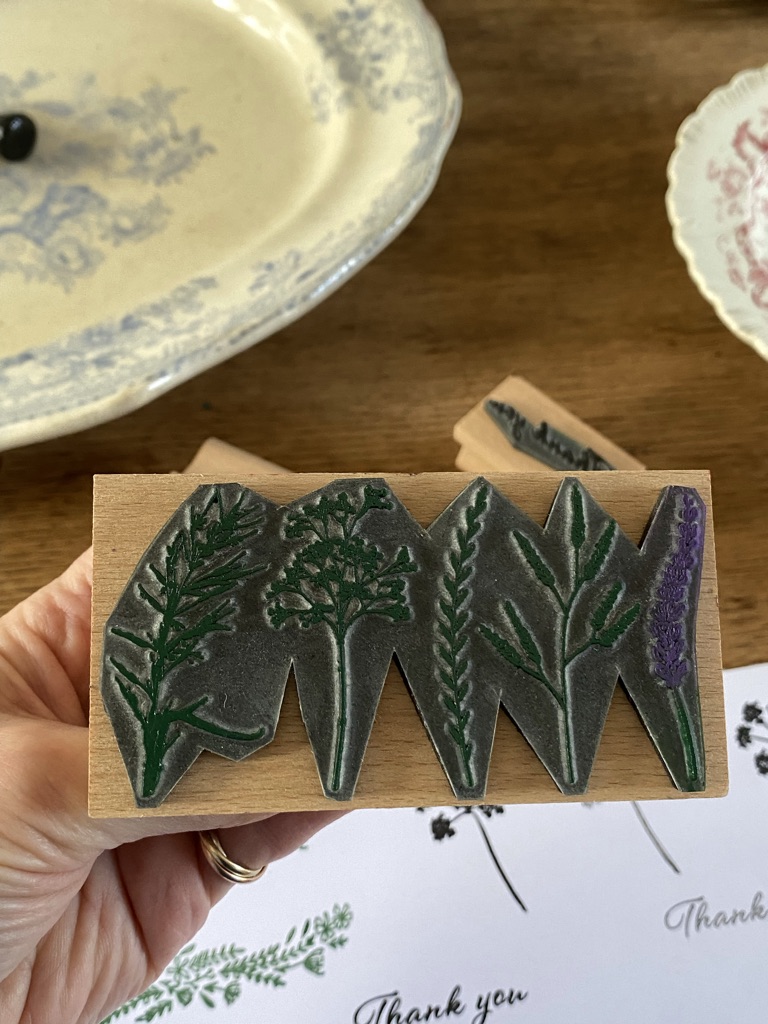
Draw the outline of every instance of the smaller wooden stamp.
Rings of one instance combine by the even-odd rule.
[[[454,437],[461,447],[455,462],[459,470],[484,472],[505,471],[530,472],[556,470],[563,471],[639,470],[645,468],[642,463],[521,377],[510,376],[455,424]]]
[[[223,478],[230,473],[234,480],[245,473],[285,473],[289,470],[257,455],[252,454],[219,439],[211,437],[204,442],[184,470],[184,474],[213,474]]]

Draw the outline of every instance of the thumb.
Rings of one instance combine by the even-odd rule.
[[[26,850],[40,850],[46,860],[55,852],[67,861],[66,867],[75,867],[93,860],[103,851],[148,837],[200,830],[232,829],[274,817],[290,821],[260,832],[270,840],[268,847],[258,852],[263,859],[256,866],[286,855],[325,825],[346,813],[338,810],[277,815],[261,814],[167,817],[145,816],[117,819],[93,819],[87,813],[88,735],[86,728],[49,721],[17,718],[12,727],[3,727],[3,782],[0,786],[0,803],[5,805],[4,832]],[[236,837],[240,846],[249,833],[240,830]]]
[[[56,580],[23,602],[4,618],[6,648],[11,637],[33,638],[13,643],[14,663],[18,674],[33,681],[33,688],[45,697],[50,707],[63,707],[59,687],[52,691],[50,673],[40,670],[40,649],[50,650],[73,688],[82,711],[75,715],[68,706],[63,720],[22,716],[0,717],[0,819],[6,839],[22,850],[42,853],[41,868],[55,854],[59,864],[78,868],[93,861],[102,851],[152,836],[200,830],[230,829],[274,817],[270,828],[237,831],[230,836],[237,846],[249,847],[246,838],[259,834],[263,849],[243,852],[257,859],[256,866],[285,855],[345,811],[274,815],[263,814],[171,817],[143,816],[137,808],[136,817],[127,819],[90,819],[87,812],[88,732],[80,723],[87,717],[92,557],[90,549]]]

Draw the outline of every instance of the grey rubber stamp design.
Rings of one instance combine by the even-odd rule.
[[[480,625],[481,635],[508,667],[508,677],[502,688],[502,702],[564,793],[585,792],[617,677],[615,650],[641,614],[641,603],[627,598],[627,584],[614,553],[618,524],[603,512],[576,480],[567,480],[561,485],[543,531],[532,522],[510,524],[515,564],[508,589],[493,620]]]
[[[499,702],[511,716],[563,793],[585,793],[611,700],[620,676],[675,784],[685,790],[701,788],[703,757],[695,657],[695,625],[704,507],[696,492],[674,487],[663,492],[640,550],[575,479],[563,481],[543,530],[482,478],[470,485],[428,529],[430,548],[422,555],[427,593],[422,607],[421,586],[413,587],[416,617],[430,623],[431,645],[419,637],[398,639],[397,653],[423,721],[457,798],[480,799],[485,792]],[[683,557],[691,564],[687,571],[685,614],[669,588]],[[664,682],[686,674],[678,695]],[[683,521],[675,503],[684,503],[688,520]],[[685,766],[695,760],[698,766],[695,779]]]
[[[707,509],[695,489],[672,486],[664,489],[652,517],[640,551],[622,536],[617,555],[624,560],[632,580],[633,595],[644,604],[640,627],[620,650],[617,664],[622,680],[677,788],[683,791],[702,791],[706,784],[705,758],[696,657],[696,628],[702,572]]]
[[[238,760],[271,740],[279,701],[270,721],[261,697],[254,700],[248,676],[230,674],[230,662],[239,660],[238,632],[242,624],[242,591],[250,579],[265,569],[258,557],[258,539],[264,527],[266,504],[236,484],[199,487],[160,531],[135,570],[105,627],[102,692],[139,806],[158,806],[204,748]]]
[[[555,469],[568,471],[577,470],[593,471],[612,470],[616,468],[590,448],[582,444],[543,421],[535,425],[510,404],[487,398],[484,409],[496,423],[513,446],[524,453]]]
[[[274,629],[291,631],[300,704],[326,796],[347,800],[353,795],[379,699],[394,649],[396,626],[412,619],[408,578],[420,569],[410,550],[424,533],[382,480],[364,481],[351,480],[337,482],[287,508],[283,521],[283,555],[275,560],[265,595],[269,623]]]
[[[639,548],[574,477],[562,481],[543,529],[489,483],[479,476],[424,530],[381,479],[338,480],[282,508],[236,483],[200,487],[168,521],[143,556],[105,627],[102,693],[140,807],[160,804],[203,749],[236,760],[253,753],[273,739],[289,673],[294,668],[301,710],[324,793],[334,800],[349,800],[354,794],[388,668],[396,656],[435,751],[457,798],[483,800],[500,706],[510,715],[563,794],[585,793],[615,687],[620,679],[677,788],[688,792],[704,789],[706,776],[696,657],[696,629],[707,511],[696,490],[675,486],[663,490]]]
[[[505,510],[511,507],[505,498],[482,477],[469,484],[429,527],[424,545],[417,556],[424,570],[414,582],[412,597],[419,630],[398,637],[396,653],[420,715],[456,797],[463,799],[480,799],[485,792],[499,706],[504,670],[478,630],[479,624],[493,615],[498,602],[496,587],[504,566],[504,552],[508,545]]]
[[[478,547],[477,541],[488,506],[489,486],[482,482],[474,491],[471,502],[463,510],[462,520],[453,527],[452,542],[446,551],[445,568],[437,588],[437,609],[435,619],[435,646],[436,668],[442,691],[442,700],[449,717],[448,732],[461,758],[464,785],[471,791],[475,786],[474,744],[469,735],[469,727],[474,694],[469,693],[472,685],[471,666],[468,647],[471,627],[469,605],[471,584]]]

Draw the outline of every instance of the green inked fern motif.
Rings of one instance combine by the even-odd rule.
[[[341,949],[348,941],[346,932],[352,921],[352,911],[347,903],[305,922],[301,928],[292,928],[283,941],[251,953],[233,944],[211,949],[197,951],[194,944],[188,946],[177,955],[158,980],[140,995],[130,1000],[103,1020],[100,1024],[107,1024],[130,1017],[135,1024],[146,1024],[173,1012],[201,1005],[209,1010],[234,1003],[241,997],[244,982],[278,988],[286,985],[289,972],[301,967],[319,976],[324,974],[327,949]]]
[[[552,570],[530,539],[520,531],[514,531],[514,539],[528,567],[543,588],[550,592],[557,607],[558,624],[553,673],[545,667],[541,644],[527,626],[519,609],[511,602],[504,603],[504,611],[511,628],[511,637],[506,637],[487,624],[480,625],[479,632],[503,659],[544,687],[556,703],[561,729],[564,777],[569,785],[575,785],[577,780],[571,711],[569,668],[586,651],[596,648],[611,649],[638,618],[641,608],[639,602],[617,615],[617,608],[625,589],[624,582],[617,580],[604,592],[591,615],[589,636],[580,644],[572,645],[571,623],[574,606],[585,585],[598,577],[611,551],[617,528],[615,520],[608,521],[586,559],[584,549],[587,540],[586,521],[582,492],[578,484],[572,484],[569,493],[569,545],[572,579],[569,593],[562,592]]]
[[[464,652],[470,636],[469,623],[470,613],[466,606],[470,596],[468,585],[473,572],[473,560],[477,549],[476,538],[482,526],[482,518],[488,503],[488,486],[483,486],[477,491],[474,502],[466,510],[464,525],[455,531],[453,547],[448,556],[448,565],[441,581],[436,628],[438,636],[436,647],[438,660],[437,671],[442,688],[442,702],[451,719],[446,729],[459,750],[466,785],[471,788],[475,785],[472,763],[473,744],[466,734],[471,714],[465,703],[470,696],[469,661]]]
[[[334,755],[328,790],[335,793],[340,787],[348,721],[349,685],[347,665],[347,641],[351,628],[363,617],[374,615],[396,622],[408,620],[412,614],[406,598],[406,575],[418,570],[405,545],[389,560],[378,546],[357,534],[364,520],[372,511],[391,511],[394,507],[388,489],[365,485],[362,497],[354,500],[343,490],[335,498],[325,495],[286,516],[285,535],[286,539],[306,539],[307,543],[296,552],[266,591],[270,624],[278,629],[291,619],[307,629],[320,625],[325,627],[333,641],[336,667],[335,690]]]
[[[114,625],[109,632],[140,651],[145,670],[137,673],[113,655],[109,659],[114,678],[127,707],[140,726],[143,743],[142,797],[151,799],[163,774],[164,758],[186,727],[235,741],[252,742],[261,738],[265,730],[246,733],[229,730],[209,721],[201,713],[209,699],[206,695],[182,706],[170,691],[169,678],[179,666],[203,662],[206,657],[203,642],[215,632],[232,632],[236,604],[231,595],[242,583],[264,567],[247,568],[245,543],[259,532],[264,517],[246,502],[246,491],[241,491],[231,507],[225,508],[220,489],[216,488],[204,506],[190,508],[188,525],[178,531],[166,547],[161,567],[151,564],[147,567],[154,579],[154,585],[137,584],[137,593],[147,612],[148,628],[141,634]]]

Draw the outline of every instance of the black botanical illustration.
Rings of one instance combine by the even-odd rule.
[[[302,967],[317,976],[324,975],[327,949],[341,949],[349,940],[345,933],[352,921],[352,913],[348,904],[334,906],[332,911],[305,921],[301,929],[292,928],[283,941],[250,953],[232,943],[215,949],[197,950],[193,943],[181,951],[154,984],[105,1018],[100,1024],[108,1024],[131,1015],[135,1024],[154,1021],[176,1010],[200,1007],[210,1010],[235,1003],[242,995],[244,983],[283,988],[287,983],[289,972]]]
[[[644,811],[638,802],[632,800],[629,805],[645,834],[661,858],[676,875],[681,873],[680,868],[664,845],[659,836],[650,823]],[[582,806],[589,808],[597,807],[599,805],[589,802],[585,802]]]
[[[488,505],[488,486],[482,486],[477,490],[473,503],[466,509],[464,525],[456,528],[453,547],[447,553],[446,567],[438,588],[438,613],[436,619],[437,640],[436,644],[437,670],[442,692],[442,700],[449,717],[447,728],[460,753],[465,783],[469,788],[475,785],[472,763],[473,745],[467,734],[467,727],[470,721],[471,683],[469,661],[465,649],[469,640],[470,618],[468,584],[474,572],[473,562],[477,549],[476,539],[481,529],[483,515]]]
[[[498,805],[476,805],[474,806],[454,806],[449,813],[442,809],[430,819],[430,829],[433,839],[439,842],[453,838],[464,821],[471,819],[476,823],[482,837],[485,848],[504,886],[521,909],[526,912],[528,908],[514,886],[493,845],[485,822],[504,813],[510,808]],[[643,831],[665,864],[676,874],[680,874],[680,869],[649,822],[639,803],[633,801],[630,805]],[[593,808],[599,805],[585,802],[584,807]],[[425,813],[430,808],[416,808],[419,813]]]
[[[760,744],[762,748],[754,752],[754,762],[757,773],[763,776],[768,775],[768,723],[763,715],[768,715],[768,707],[764,707],[756,701],[746,702],[742,709],[742,721],[737,728],[735,737],[739,747],[745,749],[750,747],[754,744]]]
[[[364,522],[370,513],[391,511],[394,507],[389,489],[365,485],[361,498],[354,498],[344,491],[333,497],[323,494],[313,503],[306,503],[300,510],[287,512],[284,533],[287,540],[305,540],[265,591],[269,618],[273,628],[280,628],[293,619],[303,629],[323,628],[333,644],[335,661],[334,756],[328,788],[332,793],[339,790],[347,735],[350,680],[347,667],[348,639],[356,623],[365,616],[377,616],[396,622],[410,619],[411,613],[406,591],[406,577],[418,569],[406,546],[401,546],[393,557],[388,558],[378,545],[362,535]]]
[[[511,896],[523,911],[527,913],[527,907],[513,885],[504,869],[491,841],[487,828],[483,821],[504,813],[505,807],[498,805],[476,805],[474,806],[455,806],[451,809],[456,812],[449,817],[442,811],[430,820],[430,827],[433,838],[439,842],[454,837],[461,822],[470,819],[475,822],[480,832],[486,849],[497,872]],[[416,808],[420,812],[425,812],[427,808]]]
[[[554,639],[537,635],[526,621],[524,610],[510,599],[502,606],[509,626],[504,635],[489,624],[480,625],[480,632],[502,658],[543,687],[557,706],[562,742],[564,776],[569,785],[577,782],[571,711],[570,666],[587,651],[596,648],[611,649],[639,617],[641,608],[639,602],[621,611],[625,584],[618,578],[607,584],[600,580],[602,590],[589,617],[589,634],[578,639],[572,636],[571,623],[574,607],[585,586],[599,578],[612,547],[617,528],[616,521],[610,518],[588,551],[585,512],[582,494],[578,484],[572,484],[569,491],[570,517],[568,543],[571,577],[569,590],[561,589],[553,572],[536,546],[524,532],[514,530],[514,540],[528,567],[540,586],[550,593],[557,607],[557,634]],[[545,663],[545,651],[554,649],[555,670],[548,670]]]
[[[632,801],[631,806],[646,835],[662,859],[671,869],[675,874],[681,874],[680,869],[676,862],[672,857],[651,825],[645,813],[638,802]]]
[[[113,626],[108,631],[138,652],[144,670],[135,672],[121,658],[110,655],[108,661],[122,698],[140,728],[143,749],[142,796],[151,799],[162,775],[166,755],[187,728],[231,740],[249,742],[259,739],[263,731],[240,732],[225,728],[205,717],[205,708],[210,699],[206,694],[188,703],[180,702],[173,691],[173,673],[182,666],[200,664],[207,659],[205,640],[216,633],[233,631],[237,606],[233,594],[243,581],[264,567],[246,567],[247,541],[259,532],[263,517],[244,491],[227,507],[217,487],[205,504],[189,509],[187,525],[178,530],[166,548],[160,566],[149,562],[147,577],[153,581],[136,583],[137,594],[144,608],[145,628]]]

